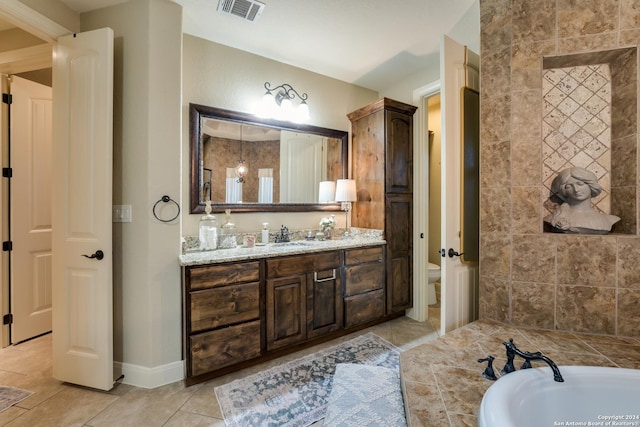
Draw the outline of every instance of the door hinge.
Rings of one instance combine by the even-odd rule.
[[[8,251],[12,251],[13,248],[12,241],[6,241],[2,242],[2,251],[6,252]]]
[[[3,169],[2,167],[2,176],[5,178],[11,178],[12,176],[12,168],[8,167],[4,167]]]
[[[3,315],[3,325],[9,325],[13,323],[13,315],[10,313]]]
[[[12,95],[7,93],[3,93],[2,96],[2,102],[8,105],[11,105],[12,103]]]

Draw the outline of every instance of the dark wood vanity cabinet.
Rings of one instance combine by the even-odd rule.
[[[197,376],[258,357],[262,354],[261,347],[260,290],[260,261],[245,262],[202,266],[186,267],[184,271],[185,299],[185,340],[187,377]]]
[[[344,250],[344,278],[345,284],[344,289],[345,327],[348,328],[383,317],[385,313],[385,279],[384,246],[361,248]]]
[[[266,276],[266,346],[268,351],[287,347],[324,334],[342,329],[342,299],[341,260],[339,251],[327,252],[267,259]]]
[[[296,349],[323,339],[329,339],[400,316],[400,312],[388,315],[385,310],[385,302],[388,298],[386,260],[386,247],[380,244],[240,261],[183,267],[184,304],[184,344],[186,364],[186,381],[188,385],[203,381]]]
[[[386,314],[401,312],[412,307],[413,287],[412,271],[413,267],[412,250],[413,232],[413,116],[417,107],[389,99],[384,98],[349,114],[352,128],[352,147],[353,169],[352,176],[356,183],[358,197],[352,211],[352,226],[357,227],[379,229],[384,229],[384,237],[387,242],[386,265]]]

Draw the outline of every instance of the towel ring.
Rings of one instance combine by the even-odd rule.
[[[155,203],[152,210],[153,212],[154,217],[158,220],[166,223],[171,222],[177,218],[180,214],[180,207],[178,203],[167,195],[164,195],[162,198]],[[160,202],[169,203],[169,202],[173,202],[176,206],[178,210],[177,214],[173,217],[169,219],[163,219],[159,218],[156,212],[157,207]]]

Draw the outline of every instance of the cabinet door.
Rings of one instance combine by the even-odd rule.
[[[338,268],[327,270],[310,274],[308,278],[307,301],[307,336],[310,338],[341,329],[343,321],[343,312],[342,308],[343,304],[340,271]]]
[[[293,276],[267,280],[266,300],[267,298],[266,311],[267,350],[273,350],[306,340],[306,302],[307,274]]]
[[[411,193],[413,190],[413,137],[412,116],[392,111],[386,111],[386,140],[387,144],[386,171],[386,193]]]
[[[413,267],[412,248],[412,195],[395,195],[387,198],[387,206],[386,234],[387,246],[387,314],[389,314],[412,307],[413,287],[413,278],[412,271]]]

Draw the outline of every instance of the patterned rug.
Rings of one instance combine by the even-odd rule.
[[[400,350],[388,342],[373,333],[366,334],[321,351],[215,388],[215,392],[223,414],[227,427],[290,426],[306,426],[324,418],[327,400],[332,388],[333,374],[337,363],[358,363],[398,369]]]
[[[1,412],[32,395],[33,392],[11,387],[4,386],[0,386],[0,412]]]

